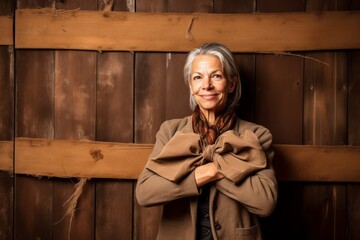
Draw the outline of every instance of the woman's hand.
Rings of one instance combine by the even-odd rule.
[[[197,186],[200,187],[206,184],[207,183],[220,179],[224,177],[221,173],[219,173],[214,163],[212,162],[205,164],[200,166],[195,169],[195,178]]]

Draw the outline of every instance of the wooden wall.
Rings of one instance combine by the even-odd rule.
[[[88,140],[135,143],[153,143],[160,124],[166,119],[183,117],[189,114],[187,89],[182,80],[182,66],[187,53],[133,52],[107,52],[64,50],[15,49],[11,46],[0,46],[0,141],[13,141],[15,137],[24,137],[73,140]],[[243,118],[266,126],[272,131],[275,143],[285,144],[336,145],[360,145],[360,115],[358,108],[360,101],[360,50],[343,50],[341,51],[295,52],[303,57],[250,53],[236,53],[236,60],[239,66],[244,91],[239,114]],[[138,206],[134,197],[135,180],[88,179],[86,183],[69,230],[70,217],[66,215],[66,202],[73,192],[78,179],[39,178],[0,172],[0,240],[17,239],[67,239],[70,233],[71,239],[123,239],[146,240],[155,238],[161,212],[160,207],[142,208]],[[279,182],[279,202],[271,217],[261,219],[265,239],[360,239],[360,187],[359,183],[329,182]],[[148,12],[190,12],[225,13],[329,11],[360,10],[359,1],[353,0],[240,0],[180,0],[176,1],[156,0],[114,0],[113,11]],[[103,5],[102,0],[7,0],[0,3],[0,15],[12,15],[16,9],[51,7],[66,9],[99,10]],[[324,64],[308,58],[315,58],[328,64]]]

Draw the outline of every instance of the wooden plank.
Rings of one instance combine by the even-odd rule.
[[[13,221],[14,217],[13,213],[14,209],[13,203],[14,199],[13,193],[14,185],[14,179],[13,175],[6,173],[0,172],[0,212],[1,210],[0,219],[0,235],[2,239],[14,239],[13,237],[14,233],[13,232]]]
[[[14,186],[13,163],[13,149],[14,129],[14,56],[13,39],[12,34],[13,22],[13,18],[4,15],[13,15],[12,3],[14,3],[10,0],[6,0],[0,2],[0,45],[8,45],[6,46],[0,46],[0,239],[14,239]]]
[[[347,99],[348,59],[348,54],[345,52],[314,52],[312,53],[307,53],[306,56],[320,60],[329,64],[325,65],[306,59],[305,64],[304,73],[305,77],[304,88],[304,144],[325,145],[338,145],[347,144]]]
[[[303,103],[302,93],[303,89],[303,59],[298,57],[288,56],[262,55],[256,55],[256,61],[255,106],[255,119],[256,123],[263,125],[270,129],[273,135],[273,139],[274,143],[289,144],[301,144],[302,138],[302,125]]]
[[[135,146],[128,144],[100,142],[86,141],[57,140],[17,138],[15,142],[15,150],[17,162],[15,172],[19,174],[25,174],[42,176],[59,177],[67,178],[71,177],[90,178],[108,178],[131,179],[136,179],[144,166],[150,153],[152,146],[148,144],[136,144]]]
[[[156,134],[161,124],[165,119],[165,106],[164,96],[166,93],[166,54],[160,53],[136,53],[135,72],[135,140],[136,143],[154,143]]]
[[[360,160],[360,147],[342,146],[322,146],[300,145],[274,145],[275,153],[275,158],[274,163],[277,174],[277,178],[281,181],[291,181],[338,182],[359,182]]]
[[[198,13],[184,14],[146,13],[108,12],[87,11],[83,10],[57,11],[50,9],[43,9],[31,10],[16,10],[15,43],[16,48],[46,48],[69,49],[116,50],[141,51],[187,51],[203,43],[213,41],[224,42],[233,52],[251,52],[309,50],[344,49],[360,48],[360,34],[357,30],[360,23],[360,12],[287,13],[281,13],[265,14],[261,13],[251,14],[216,14]]]
[[[16,64],[17,96],[16,94],[17,104],[16,110],[17,118],[16,124],[17,130],[17,136],[25,137],[44,138],[53,138],[54,134],[54,127],[53,119],[54,111],[53,107],[54,103],[54,53],[50,50],[44,50],[40,51],[32,50],[16,50]]]
[[[134,65],[134,54],[127,52],[105,52],[98,55],[97,87],[96,108],[97,113],[96,124],[96,137],[98,141],[133,142],[133,106],[133,85],[134,77],[133,68],[129,67]]]
[[[54,55],[52,51],[46,50],[39,51],[29,50],[16,50],[16,117],[16,122],[17,136],[49,138],[53,138],[54,131],[53,118],[53,107],[54,101],[53,97],[54,79],[54,70],[53,66],[54,62]],[[52,197],[53,185],[51,180],[45,179],[40,180],[31,177],[15,175],[15,202],[14,207],[16,210],[14,214],[14,234],[16,239],[34,239],[38,238],[45,239],[51,239],[53,226],[52,215],[52,206],[53,202]]]
[[[303,85],[303,60],[300,53],[296,53],[301,57],[257,54],[256,59],[255,74],[256,78],[255,85],[255,122],[269,128],[273,135],[273,143],[280,144],[302,144],[302,121],[303,101],[302,97]],[[305,4],[303,0],[293,1],[282,1],[280,4],[279,0],[257,0],[257,11],[264,12],[268,14],[286,14],[286,12],[293,12],[292,14],[303,11]]]
[[[35,236],[41,239],[52,239],[52,229],[53,225],[52,216],[52,204],[53,199],[52,192],[52,184],[50,180],[36,178],[16,175],[15,190],[15,217],[15,239],[29,239],[29,236]]]
[[[0,46],[0,107],[0,140],[12,140],[14,137],[14,50],[13,46]]]
[[[13,45],[13,17],[9,16],[0,16],[0,45]]]
[[[86,141],[56,140],[52,140],[25,138],[17,138],[15,142],[15,150],[17,162],[15,172],[18,174],[25,174],[37,176],[43,176],[67,178],[73,177],[96,178],[136,179],[143,168],[152,149],[152,144],[131,144],[104,142]],[[359,174],[360,168],[360,147],[344,146],[322,146],[300,145],[290,145],[274,144],[275,156],[274,162],[276,171],[280,181],[291,181],[360,182],[360,178]]]
[[[16,50],[15,62],[16,76],[16,136],[30,137],[53,138],[54,134],[53,115],[53,107],[54,101],[53,97],[54,81],[54,56],[53,51],[45,50],[40,51],[26,50]],[[52,181],[48,179],[38,179],[31,177],[17,175],[15,176],[14,223],[14,239],[52,239],[53,232],[52,231],[53,226],[52,215],[53,197],[52,195],[53,187]],[[16,3],[17,8],[28,7],[50,7],[52,3],[46,0],[38,0],[32,3],[26,0],[17,0]],[[15,5],[14,0],[11,5]]]
[[[108,179],[102,179],[96,181],[96,228],[95,239],[115,239],[121,235],[121,239],[132,239],[132,231],[133,227],[132,223],[133,215],[133,197],[134,193],[133,188],[133,181]]]
[[[0,171],[11,172],[13,171],[13,141],[0,141],[0,160],[1,158],[0,165]]]
[[[360,145],[360,124],[359,126],[360,118],[359,104],[360,102],[360,68],[358,67],[360,63],[360,51],[352,51],[350,54],[350,62],[349,85],[348,89],[349,93],[349,102],[348,111],[349,117],[348,115],[349,123],[348,121],[349,126],[348,133],[348,141],[350,145]]]
[[[74,51],[55,51],[55,58],[55,139],[70,139],[95,140],[95,128],[96,104],[95,100],[96,92],[96,52]],[[81,204],[76,212],[75,217],[71,223],[71,229],[69,233],[69,216],[55,226],[54,224],[54,236],[58,239],[64,239],[70,236],[75,239],[85,238],[86,239],[92,239],[95,233],[93,228],[95,219],[94,213],[95,207],[95,186],[94,182],[88,181],[84,190],[86,193],[81,196]],[[68,199],[74,191],[74,183],[70,181],[54,183],[54,207],[53,211],[54,218],[54,222],[59,220],[65,215],[66,209],[62,206]]]
[[[356,146],[360,146],[360,125],[359,127],[360,119],[359,105],[360,101],[360,68],[358,67],[360,64],[360,50],[355,50],[350,52],[350,65],[349,71],[348,102],[348,144]],[[360,233],[359,229],[360,221],[360,184],[356,183],[347,185],[347,209],[348,239],[351,240],[360,239]],[[351,1],[351,10],[360,10],[360,1]]]
[[[189,98],[190,94],[188,86],[184,83],[183,70],[184,65],[187,55],[186,53],[168,53],[166,56],[166,80],[162,83],[165,87],[165,90],[160,96],[166,104],[163,106],[165,111],[165,119],[169,119],[182,118],[191,114],[192,112],[189,105]]]
[[[329,65],[320,64],[313,61],[305,60],[304,71],[304,118],[303,143],[317,145],[342,145],[347,144],[347,90],[348,68],[348,57],[346,52],[334,51],[318,52],[305,53],[306,57],[317,59]],[[346,186],[337,184],[321,185],[316,183],[317,193],[304,191],[304,198],[312,198],[312,201],[303,206],[302,212],[307,208],[314,206],[309,213],[308,218],[303,217],[301,222],[307,221],[308,225],[308,236],[312,236],[315,239],[346,239]],[[306,11],[344,11],[349,10],[348,7],[349,0],[332,1],[324,0],[307,0]],[[334,199],[335,201],[329,199],[329,195]],[[338,171],[342,171],[340,165]],[[329,166],[325,162],[324,166]]]
[[[104,52],[97,55],[97,83],[96,106],[97,111],[96,118],[96,141],[133,142],[134,130],[134,93],[133,89],[134,83],[134,62],[135,54],[128,52]],[[122,239],[132,239],[133,225],[131,220],[133,219],[133,207],[134,203],[133,198],[134,193],[133,190],[134,180],[127,180],[102,179],[96,181],[96,193],[95,197],[96,201],[95,210],[96,217],[95,222],[95,239],[101,240],[112,239],[117,239],[120,235]],[[134,6],[135,0],[127,1],[114,1],[113,11],[133,11],[132,6]]]
[[[55,139],[80,140],[95,140],[96,132],[96,77],[97,55],[95,52],[81,51],[70,51],[56,50],[55,55]],[[95,189],[95,181],[87,181],[85,185],[77,206],[75,216],[70,223],[70,216],[66,216],[63,220],[54,226],[54,239],[94,239],[95,233]],[[65,216],[66,208],[62,206],[74,192],[74,183],[71,181],[59,181],[54,183],[54,199],[53,218],[54,222]],[[55,8],[62,8],[67,10],[77,8],[93,11],[97,10],[97,0],[80,0],[78,1],[60,1],[56,2]]]

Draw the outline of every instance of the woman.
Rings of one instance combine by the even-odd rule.
[[[184,118],[165,121],[161,126],[156,136],[156,142],[147,164],[138,179],[136,190],[136,195],[139,205],[144,206],[163,205],[163,213],[157,239],[179,239],[183,240],[200,239],[219,239],[223,240],[246,239],[262,239],[257,216],[268,216],[275,207],[277,199],[277,183],[272,166],[273,152],[271,148],[272,136],[267,128],[237,118],[235,114],[235,108],[240,98],[241,92],[240,77],[231,53],[224,45],[217,43],[210,43],[191,51],[188,56],[184,68],[184,79],[190,90],[190,105],[193,111],[192,115]]]

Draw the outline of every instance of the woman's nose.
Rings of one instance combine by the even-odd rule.
[[[202,88],[205,89],[210,89],[212,87],[211,82],[209,77],[204,77],[202,83]]]

